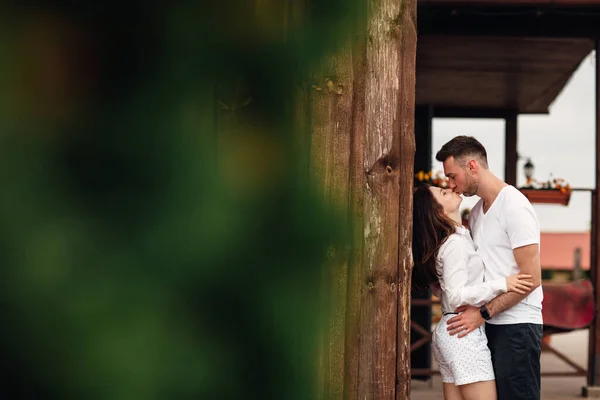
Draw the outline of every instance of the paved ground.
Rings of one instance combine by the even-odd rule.
[[[568,400],[581,399],[581,389],[586,383],[586,377],[542,377],[542,400]],[[580,330],[568,333],[554,335],[551,340],[551,345],[567,355],[578,364],[587,369],[588,334],[588,330]],[[411,399],[414,400],[428,400],[443,399],[441,391],[441,381],[439,376],[435,376],[431,382],[413,381]],[[542,372],[570,372],[574,370],[571,367],[564,363],[554,355],[543,351],[541,360],[542,364]]]

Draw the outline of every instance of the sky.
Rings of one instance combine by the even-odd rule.
[[[561,93],[550,107],[550,113],[546,115],[520,115],[518,121],[518,135],[517,152],[521,156],[517,168],[517,188],[525,183],[523,166],[529,156],[535,166],[534,179],[545,180],[550,177],[563,178],[574,188],[593,188],[595,184],[595,78],[594,53],[586,57]],[[504,179],[505,136],[503,119],[441,119],[435,118],[433,122],[433,171],[443,171],[442,165],[435,160],[435,154],[442,145],[455,136],[460,135],[475,136],[487,149],[489,166],[494,174]],[[568,206],[556,205],[533,204],[538,216],[542,232],[576,232],[589,231],[591,226],[591,198],[589,192],[573,192]],[[464,199],[461,209],[470,208],[477,202],[478,196]]]

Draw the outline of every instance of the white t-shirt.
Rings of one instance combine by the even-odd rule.
[[[469,224],[477,252],[482,258],[485,265],[484,281],[493,281],[510,275],[519,274],[520,270],[514,258],[513,249],[523,246],[540,243],[540,229],[538,219],[528,199],[518,190],[514,186],[507,185],[500,192],[487,211],[483,214],[483,198],[474,206],[469,215]],[[528,323],[543,324],[542,309],[543,292],[541,286],[533,291],[517,305],[495,316],[487,322],[500,325],[505,324]]]
[[[504,277],[484,283],[484,265],[482,259],[477,253],[469,232],[465,227],[458,227],[455,233],[449,236],[439,249],[436,261],[436,270],[438,275],[441,291],[441,303],[443,312],[453,312],[462,305],[471,305],[480,306],[493,299],[498,295],[507,291],[506,281]]]

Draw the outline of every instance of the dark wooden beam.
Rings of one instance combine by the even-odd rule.
[[[475,35],[486,36],[498,36],[567,37],[592,38],[600,36],[600,5],[594,5],[570,7],[564,6],[525,6],[500,4],[496,5],[481,6],[465,4],[452,5],[430,4],[423,2],[419,4],[419,34]]]
[[[431,345],[426,336],[420,331],[415,329],[416,325],[423,327],[430,332],[432,315],[430,299],[432,294],[428,293],[411,293],[411,330],[410,334],[411,346],[411,351],[410,360],[412,369],[430,369],[432,365],[431,354]],[[416,147],[414,165],[414,171],[429,171],[432,167],[432,129],[433,107],[429,105],[420,105],[415,108],[415,143]],[[412,373],[412,378],[422,380],[430,379],[430,375],[420,375]],[[425,304],[419,304],[419,301],[426,301]],[[423,344],[415,349],[417,343]]]
[[[600,275],[597,270],[600,264],[600,239],[598,226],[599,220],[599,212],[598,207],[600,206],[598,192],[600,185],[600,159],[597,152],[600,151],[600,58],[596,56],[596,76],[595,85],[596,95],[596,123],[595,144],[596,148],[595,159],[595,189],[592,193],[592,218],[591,236],[590,259],[591,278],[594,284],[595,314],[594,320],[590,329],[588,359],[588,366],[587,387],[583,390],[585,394],[590,393],[600,393],[600,388],[600,320],[599,316],[600,310],[600,298],[598,290],[600,287]],[[596,54],[600,54],[600,41],[596,40]]]
[[[426,171],[430,170],[432,166],[432,122],[434,114],[433,107],[428,105],[415,106],[415,139],[416,149],[414,165],[415,171],[423,170]]]
[[[436,107],[433,108],[433,116],[436,118],[465,118],[504,119],[508,116],[516,113],[515,110],[488,108],[471,108],[449,107]]]
[[[597,352],[597,342],[596,338],[598,330],[598,320],[597,316],[598,308],[598,295],[597,291],[598,285],[598,267],[595,263],[598,257],[596,244],[597,228],[597,215],[598,199],[597,192],[593,191],[591,195],[591,201],[592,213],[591,217],[590,254],[590,277],[594,285],[594,293],[596,314],[589,331],[588,358],[588,366],[587,383],[588,387],[596,387],[598,384],[598,375],[597,371],[598,367]]]
[[[513,113],[505,118],[505,182],[516,187],[516,180],[517,174],[516,170],[518,157],[517,150],[517,144],[518,126],[517,121],[518,117],[518,113]]]
[[[594,285],[595,315],[589,330],[588,351],[587,386],[582,387],[582,397],[600,397],[600,373],[599,368],[600,355],[598,354],[600,347],[600,322],[598,317],[600,308],[600,298],[598,291],[600,280],[598,269],[599,252],[598,223],[598,208],[600,204],[598,200],[598,190],[593,190],[591,194],[591,214],[590,257],[590,278]],[[597,149],[600,141],[599,119],[597,114],[596,127],[597,125],[596,145]],[[598,177],[600,175],[596,172],[596,181],[598,186]],[[596,156],[596,165],[598,165],[598,156]],[[596,91],[598,95],[598,84]],[[598,166],[595,170],[598,171]]]

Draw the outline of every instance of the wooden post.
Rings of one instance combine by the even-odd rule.
[[[312,116],[310,172],[317,178],[323,198],[335,205],[340,215],[347,214],[354,245],[330,249],[330,260],[323,273],[324,288],[330,287],[332,292],[324,296],[324,305],[330,318],[328,328],[321,339],[319,398],[404,400],[410,397],[410,286],[412,223],[412,190],[415,146],[414,137],[415,64],[416,52],[416,0],[367,0],[368,7],[362,15],[366,16],[366,36],[325,59],[312,90],[310,111]]]
[[[395,124],[399,137],[398,143],[400,159],[399,174],[399,195],[398,256],[397,305],[397,328],[396,393],[395,400],[410,399],[411,376],[410,369],[410,307],[412,256],[412,200],[414,176],[414,156],[416,148],[414,133],[417,27],[417,0],[403,0],[397,20],[399,24],[397,34],[399,34],[398,43],[400,47],[400,62],[398,63],[400,88]]]
[[[354,246],[350,256],[348,271],[348,291],[345,359],[344,400],[358,400],[359,386],[359,373],[362,347],[361,332],[361,322],[364,281],[363,274],[365,256],[365,250],[368,246],[365,240],[365,232],[364,203],[366,180],[366,176],[364,168],[366,127],[365,120],[365,111],[366,41],[361,40],[355,45],[353,53],[353,64],[355,76],[353,95],[354,100],[352,118],[350,165],[350,213],[349,218]]]
[[[415,107],[415,144],[416,142],[414,169],[417,171],[422,170],[427,171],[431,169],[432,165],[432,131],[433,107],[429,105],[421,105]]]
[[[504,178],[505,182],[516,187],[517,181],[517,169],[516,171],[518,157],[517,150],[517,143],[518,127],[517,123],[518,115],[515,111],[505,117],[505,176]]]
[[[381,0],[370,1],[367,25],[365,92],[365,133],[363,169],[365,176],[363,212],[364,234],[364,253],[361,282],[360,344],[357,399],[409,399],[410,393],[409,315],[411,252],[412,186],[414,151],[414,115],[416,36],[416,0]]]
[[[316,178],[320,195],[333,209],[339,219],[346,219],[349,215],[351,195],[351,167],[353,111],[353,79],[352,47],[349,41],[344,47],[324,58],[314,82],[311,82],[311,111],[312,121],[310,155],[310,165],[311,175]],[[351,249],[350,242],[340,244],[330,244],[327,252],[328,262],[324,266],[322,276],[321,302],[323,314],[327,319],[327,329],[323,331],[320,342],[318,399],[344,398],[345,383],[346,331],[347,327],[355,326],[356,322],[347,323],[348,277],[348,268]]]
[[[416,148],[414,166],[414,171],[429,171],[432,166],[432,129],[433,107],[429,105],[416,106],[415,113],[415,138]],[[429,341],[417,349],[411,352],[411,369],[431,369],[431,346]],[[420,326],[424,328],[426,332],[430,332],[431,326],[431,304],[420,305],[414,304],[411,300],[411,320]],[[410,341],[411,345],[423,339],[423,332],[411,328],[411,336]],[[426,300],[430,298],[430,292],[425,293],[416,293],[411,296],[412,299]],[[426,380],[431,379],[431,375],[413,375],[413,379],[419,379]]]
[[[600,42],[596,39],[595,46],[595,59],[596,111],[596,124],[595,143],[596,147],[595,160],[595,188],[592,192],[592,208],[591,213],[592,217],[590,260],[591,277],[594,284],[595,316],[594,320],[590,328],[588,356],[588,366],[587,387],[583,388],[583,396],[598,397],[600,394],[600,300],[599,292],[600,284],[600,275],[598,270],[600,263],[600,255],[599,214],[598,206],[600,206],[598,192],[600,185],[600,160],[598,154],[600,150]]]
[[[598,214],[597,210],[598,206],[598,193],[595,189],[591,194],[592,219],[592,225],[590,238],[591,242],[590,253],[590,265],[591,279],[594,284],[595,316],[589,330],[588,359],[587,387],[583,388],[582,393],[584,397],[592,397],[600,393],[598,363],[598,342],[599,323],[598,314],[600,308],[598,292],[598,249]]]
[[[581,279],[581,273],[582,269],[581,262],[581,249],[582,248],[578,247],[574,250],[574,266],[572,279],[575,281]]]

